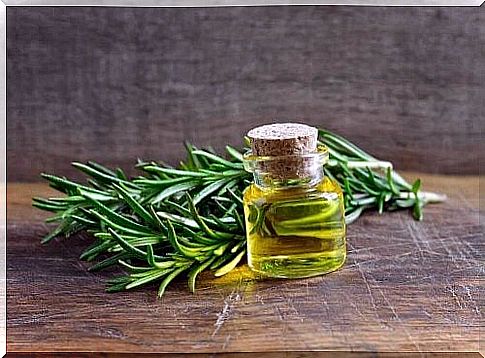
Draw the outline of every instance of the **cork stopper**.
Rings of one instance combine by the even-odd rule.
[[[253,156],[271,158],[260,163],[258,170],[272,179],[292,179],[307,178],[315,172],[315,158],[309,157],[304,155],[317,153],[318,129],[304,124],[294,123],[277,123],[261,126],[250,130],[247,134],[251,142],[251,151]]]
[[[317,147],[318,129],[304,124],[294,123],[276,123],[257,127],[249,131],[247,134],[251,141],[251,147],[253,155],[262,156],[278,156],[314,153]]]

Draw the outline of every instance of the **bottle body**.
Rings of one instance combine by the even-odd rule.
[[[248,262],[251,269],[269,277],[296,278],[314,276],[334,271],[344,264],[346,256],[346,231],[344,215],[343,194],[338,184],[326,176],[322,176],[317,182],[310,185],[278,186],[271,186],[263,187],[253,182],[244,192],[244,206],[246,226]]]

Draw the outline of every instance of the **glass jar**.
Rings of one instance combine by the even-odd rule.
[[[254,174],[254,182],[245,191],[243,196],[247,239],[248,263],[251,269],[266,276],[284,278],[300,278],[324,274],[342,267],[346,257],[346,229],[344,215],[343,195],[338,183],[324,175],[324,166],[328,160],[328,149],[320,144],[314,151],[287,155],[269,156],[259,156],[250,151],[244,155],[244,168]]]

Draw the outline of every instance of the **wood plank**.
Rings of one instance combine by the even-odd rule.
[[[250,356],[254,358],[281,358],[283,353],[285,358],[457,358],[479,358],[484,357],[477,352],[454,353],[452,352],[432,353],[418,353],[406,352],[392,353],[356,352],[340,352],[336,351],[316,352],[303,352],[261,352],[255,353],[251,352]],[[7,358],[32,358],[71,357],[74,355],[78,358],[140,358],[153,357],[154,354],[148,353],[99,353],[65,352],[52,354],[52,352],[46,353],[38,353],[9,353]],[[244,358],[250,355],[246,352],[241,352],[237,353],[196,353],[190,354],[190,357],[199,358]],[[180,354],[165,353],[156,355],[166,358],[181,358]]]
[[[131,170],[138,157],[175,163],[182,158],[184,140],[221,149],[227,144],[239,146],[243,136],[250,127],[273,121],[301,121],[333,130],[348,137],[372,153],[392,161],[401,169],[443,173],[478,174],[480,131],[483,111],[485,60],[483,36],[485,21],[479,19],[484,10],[473,8],[419,8],[282,6],[277,7],[217,8],[195,8],[9,7],[7,11],[7,115],[8,179],[14,181],[37,181],[42,170],[70,176],[76,173],[69,162],[93,160]]]
[[[477,352],[452,353],[454,352],[430,353],[419,353],[405,352],[393,353],[357,352],[341,352],[336,351],[316,352],[303,352],[261,352],[255,353],[251,352],[250,356],[255,358],[281,358],[283,353],[285,358],[457,358],[479,358],[484,357]],[[7,358],[32,358],[71,357],[75,355],[78,358],[140,358],[153,357],[155,354],[147,353],[99,353],[65,352],[52,354],[52,352],[46,353],[38,353],[9,353]],[[190,357],[199,358],[244,358],[250,355],[246,352],[241,352],[237,353],[196,353],[190,354]],[[156,354],[165,358],[180,358],[182,355],[175,353]]]
[[[325,276],[298,280],[260,280],[254,277],[245,265],[220,278],[213,278],[209,272],[201,277],[195,294],[189,294],[185,281],[176,282],[161,300],[156,298],[156,286],[115,294],[105,293],[103,281],[114,272],[88,273],[86,263],[78,260],[78,256],[91,239],[85,234],[44,245],[39,244],[39,237],[47,231],[41,220],[46,215],[30,206],[31,195],[50,195],[52,190],[42,184],[22,184],[12,183],[8,184],[7,297],[7,346],[9,352],[191,352],[198,353],[251,351],[256,352],[335,350],[372,352],[477,351],[483,298],[479,296],[481,266],[484,243],[478,220],[478,178],[421,175],[425,189],[446,193],[449,197],[447,203],[425,207],[425,222],[415,222],[406,211],[380,216],[369,212],[348,229],[348,260],[342,270]]]

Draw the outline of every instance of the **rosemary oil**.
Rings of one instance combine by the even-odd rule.
[[[247,241],[248,263],[251,269],[270,277],[293,278],[314,276],[334,271],[343,265],[346,257],[345,227],[343,197],[342,191],[336,182],[323,174],[323,166],[328,157],[327,149],[322,146],[317,147],[317,134],[314,128],[299,124],[275,124],[256,128],[248,133],[252,146],[252,151],[245,156],[245,168],[253,173],[255,181],[244,192],[244,205]]]

